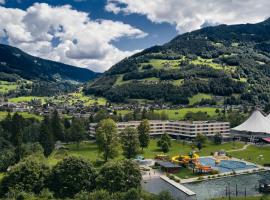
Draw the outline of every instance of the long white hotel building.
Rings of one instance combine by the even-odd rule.
[[[191,139],[196,137],[198,133],[199,134],[202,134],[208,137],[211,137],[217,134],[221,134],[224,138],[228,138],[230,134],[230,123],[228,122],[205,121],[192,121],[194,122],[186,121],[169,121],[153,120],[149,120],[150,128],[150,135],[153,136],[157,136],[166,133],[170,135],[175,138]],[[131,121],[127,122],[119,122],[115,124],[117,124],[117,128],[119,133],[124,129],[127,127],[131,127],[136,128],[138,127],[141,121]],[[97,124],[95,123],[90,123],[90,135],[94,137],[95,135],[96,128]]]

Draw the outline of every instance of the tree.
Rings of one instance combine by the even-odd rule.
[[[72,121],[71,127],[69,130],[70,139],[73,141],[75,141],[77,144],[77,148],[79,148],[79,145],[81,141],[85,138],[86,134],[85,127],[84,129],[84,124],[78,119],[74,118]]]
[[[6,170],[7,170],[9,166],[13,165],[15,162],[15,152],[13,148],[4,148],[6,149],[1,149],[0,160],[0,172],[6,172]]]
[[[157,198],[157,200],[174,200],[174,199],[169,192],[163,192],[159,193],[159,194]]]
[[[41,124],[40,131],[39,143],[40,143],[44,150],[44,155],[47,157],[51,154],[54,148],[54,142],[55,144],[53,137],[52,132],[50,128],[49,123],[50,122],[48,117],[46,115],[45,117]]]
[[[107,162],[109,158],[114,158],[118,153],[118,148],[119,144],[117,130],[116,123],[111,119],[105,119],[100,122],[97,129],[96,134],[97,145],[98,145],[100,151],[103,152],[103,156],[106,163]]]
[[[2,137],[5,137],[3,138],[9,141],[11,141],[11,137],[12,127],[13,126],[12,121],[12,117],[9,111],[7,115],[4,119],[4,120],[1,121],[2,129],[3,127]]]
[[[150,134],[149,136],[150,126],[148,120],[143,120],[138,127],[138,131],[139,137],[140,146],[142,149],[143,151],[143,149],[148,147],[150,140]]]
[[[22,134],[25,123],[24,125],[24,118],[20,115],[17,113],[15,113],[12,118],[12,122],[11,137],[11,141],[13,144],[15,148],[15,159],[17,163],[21,158],[21,147],[23,138]]]
[[[214,144],[219,145],[222,143],[222,135],[220,133],[216,133],[218,134],[215,134],[214,139]]]
[[[123,131],[120,136],[121,136],[121,142],[123,150],[123,155],[128,159],[130,159],[134,157],[138,154],[139,150],[139,143],[138,134],[137,130],[131,127],[126,127]]]
[[[46,182],[48,178],[49,174],[49,167],[44,163],[36,159],[35,159],[30,158],[20,162],[11,169],[3,179],[0,186],[0,196],[2,196],[14,189],[18,190],[19,191],[32,192],[36,194],[38,194],[42,189],[46,187]]]
[[[74,200],[141,200],[141,195],[140,190],[136,189],[130,189],[129,191],[125,192],[110,193],[109,191],[102,189],[100,190],[96,190],[92,192],[84,192],[86,191],[81,192],[76,195],[75,196]],[[144,197],[143,199],[145,199]]]
[[[198,150],[201,151],[202,147],[202,146],[201,142],[198,142],[197,145]]]
[[[167,142],[163,142],[161,146],[161,149],[163,153],[165,153],[169,152],[169,144]]]
[[[94,122],[97,122],[98,123],[102,121],[103,120],[107,119],[109,115],[107,110],[99,110],[94,117]]]
[[[72,197],[81,191],[90,191],[94,190],[96,184],[95,179],[97,174],[95,169],[92,164],[88,161],[81,158],[73,157],[68,157],[61,161],[55,166],[53,167],[50,178],[50,182],[49,186],[50,190],[54,192],[56,196],[61,198],[68,197]]]
[[[27,157],[31,155],[35,155],[40,154],[38,155],[43,155],[44,153],[43,147],[38,143],[26,143],[22,145],[22,158],[23,158]]]
[[[23,143],[34,142],[32,143],[37,142],[39,141],[39,137],[40,123],[35,121],[31,121],[30,124],[30,125],[24,127],[23,134]]]
[[[165,134],[162,135],[160,139],[159,141],[158,139],[157,146],[165,153],[167,153],[168,152],[171,145],[171,139],[169,135],[165,133]]]
[[[147,119],[147,110],[144,108],[141,115],[142,120]]]
[[[201,145],[202,145],[206,144],[207,140],[208,140],[206,136],[200,133],[198,134],[197,135],[195,139],[196,144],[197,143],[201,143]]]
[[[119,161],[112,161],[107,163],[102,167],[96,180],[97,182],[97,186],[98,188],[107,190],[111,192],[125,192],[133,188],[140,188],[141,180],[141,175],[139,167],[137,164],[130,160],[123,160]]]
[[[59,141],[57,140],[64,141],[65,139],[64,130],[63,125],[57,111],[58,110],[54,110],[54,111],[51,118],[50,122],[51,128],[52,133],[54,137],[54,140]]]

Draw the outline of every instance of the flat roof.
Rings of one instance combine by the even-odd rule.
[[[157,164],[163,167],[168,168],[180,168],[180,166],[167,161],[156,161]]]

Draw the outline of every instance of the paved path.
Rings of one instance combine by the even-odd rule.
[[[162,175],[164,175],[164,174],[163,172],[159,170],[153,169],[150,167],[144,167],[149,169],[149,171],[146,171],[142,176],[143,180],[147,180],[155,178],[159,177],[158,178]]]
[[[229,150],[226,152],[233,152],[246,150],[249,145],[250,147],[250,144],[245,144],[242,148],[238,149]]]

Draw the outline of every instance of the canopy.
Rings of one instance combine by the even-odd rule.
[[[266,133],[270,134],[270,119],[264,116],[260,111],[257,110],[252,113],[252,114],[245,122],[238,126],[234,128],[231,129],[237,131],[242,131],[258,133]]]
[[[270,121],[270,112],[267,116],[267,120],[268,118]]]
[[[270,137],[268,138],[262,138],[264,141],[270,143]]]

